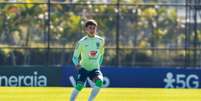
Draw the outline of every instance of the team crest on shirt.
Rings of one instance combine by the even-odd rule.
[[[99,49],[100,45],[100,43],[98,42],[96,42],[97,49]]]

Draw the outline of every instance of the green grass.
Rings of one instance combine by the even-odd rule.
[[[97,97],[95,101],[201,101],[201,90],[199,89],[161,89],[141,88],[103,88],[100,93]],[[0,87],[0,101],[69,101],[69,98],[72,88],[52,87]],[[89,96],[91,88],[84,88],[78,96],[78,99],[75,101],[87,101],[87,97]]]

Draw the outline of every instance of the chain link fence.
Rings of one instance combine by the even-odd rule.
[[[201,15],[200,6],[195,4],[195,2],[171,3],[125,3],[120,1],[116,2],[103,2],[99,3],[87,2],[54,2],[56,1],[26,2],[0,2],[0,65],[45,65],[49,66],[56,65],[60,66],[63,65],[73,65],[71,60],[75,44],[83,35],[83,25],[85,20],[91,18],[95,19],[98,23],[98,34],[106,38],[106,47],[103,65],[106,66],[113,66],[120,67],[124,66],[139,67],[162,67],[185,68],[189,67],[193,68],[197,68],[201,66]],[[197,1],[198,5],[201,2]]]

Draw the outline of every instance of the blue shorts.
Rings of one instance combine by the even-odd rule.
[[[102,80],[103,76],[101,71],[99,70],[101,69],[95,69],[91,71],[87,71],[86,69],[82,68],[80,68],[78,72],[77,80],[76,81],[81,83],[85,83],[85,82],[87,79],[87,77],[91,78],[89,79],[93,81],[94,78],[98,78],[98,79]]]

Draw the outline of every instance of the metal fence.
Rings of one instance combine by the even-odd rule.
[[[0,2],[0,65],[48,65],[46,66],[55,65],[72,65],[71,60],[75,43],[83,36],[83,24],[86,19],[92,18],[98,21],[98,31],[99,35],[104,36],[106,40],[106,47],[103,66],[111,65],[109,66],[128,66],[137,67],[141,66],[154,67],[179,67],[184,68],[189,67],[196,68],[201,66],[201,20],[200,1],[193,1],[187,0],[185,4],[171,3],[142,3],[126,4],[121,2],[111,3],[78,3],[56,2],[39,2],[29,3],[17,2],[13,3],[5,2]]]

